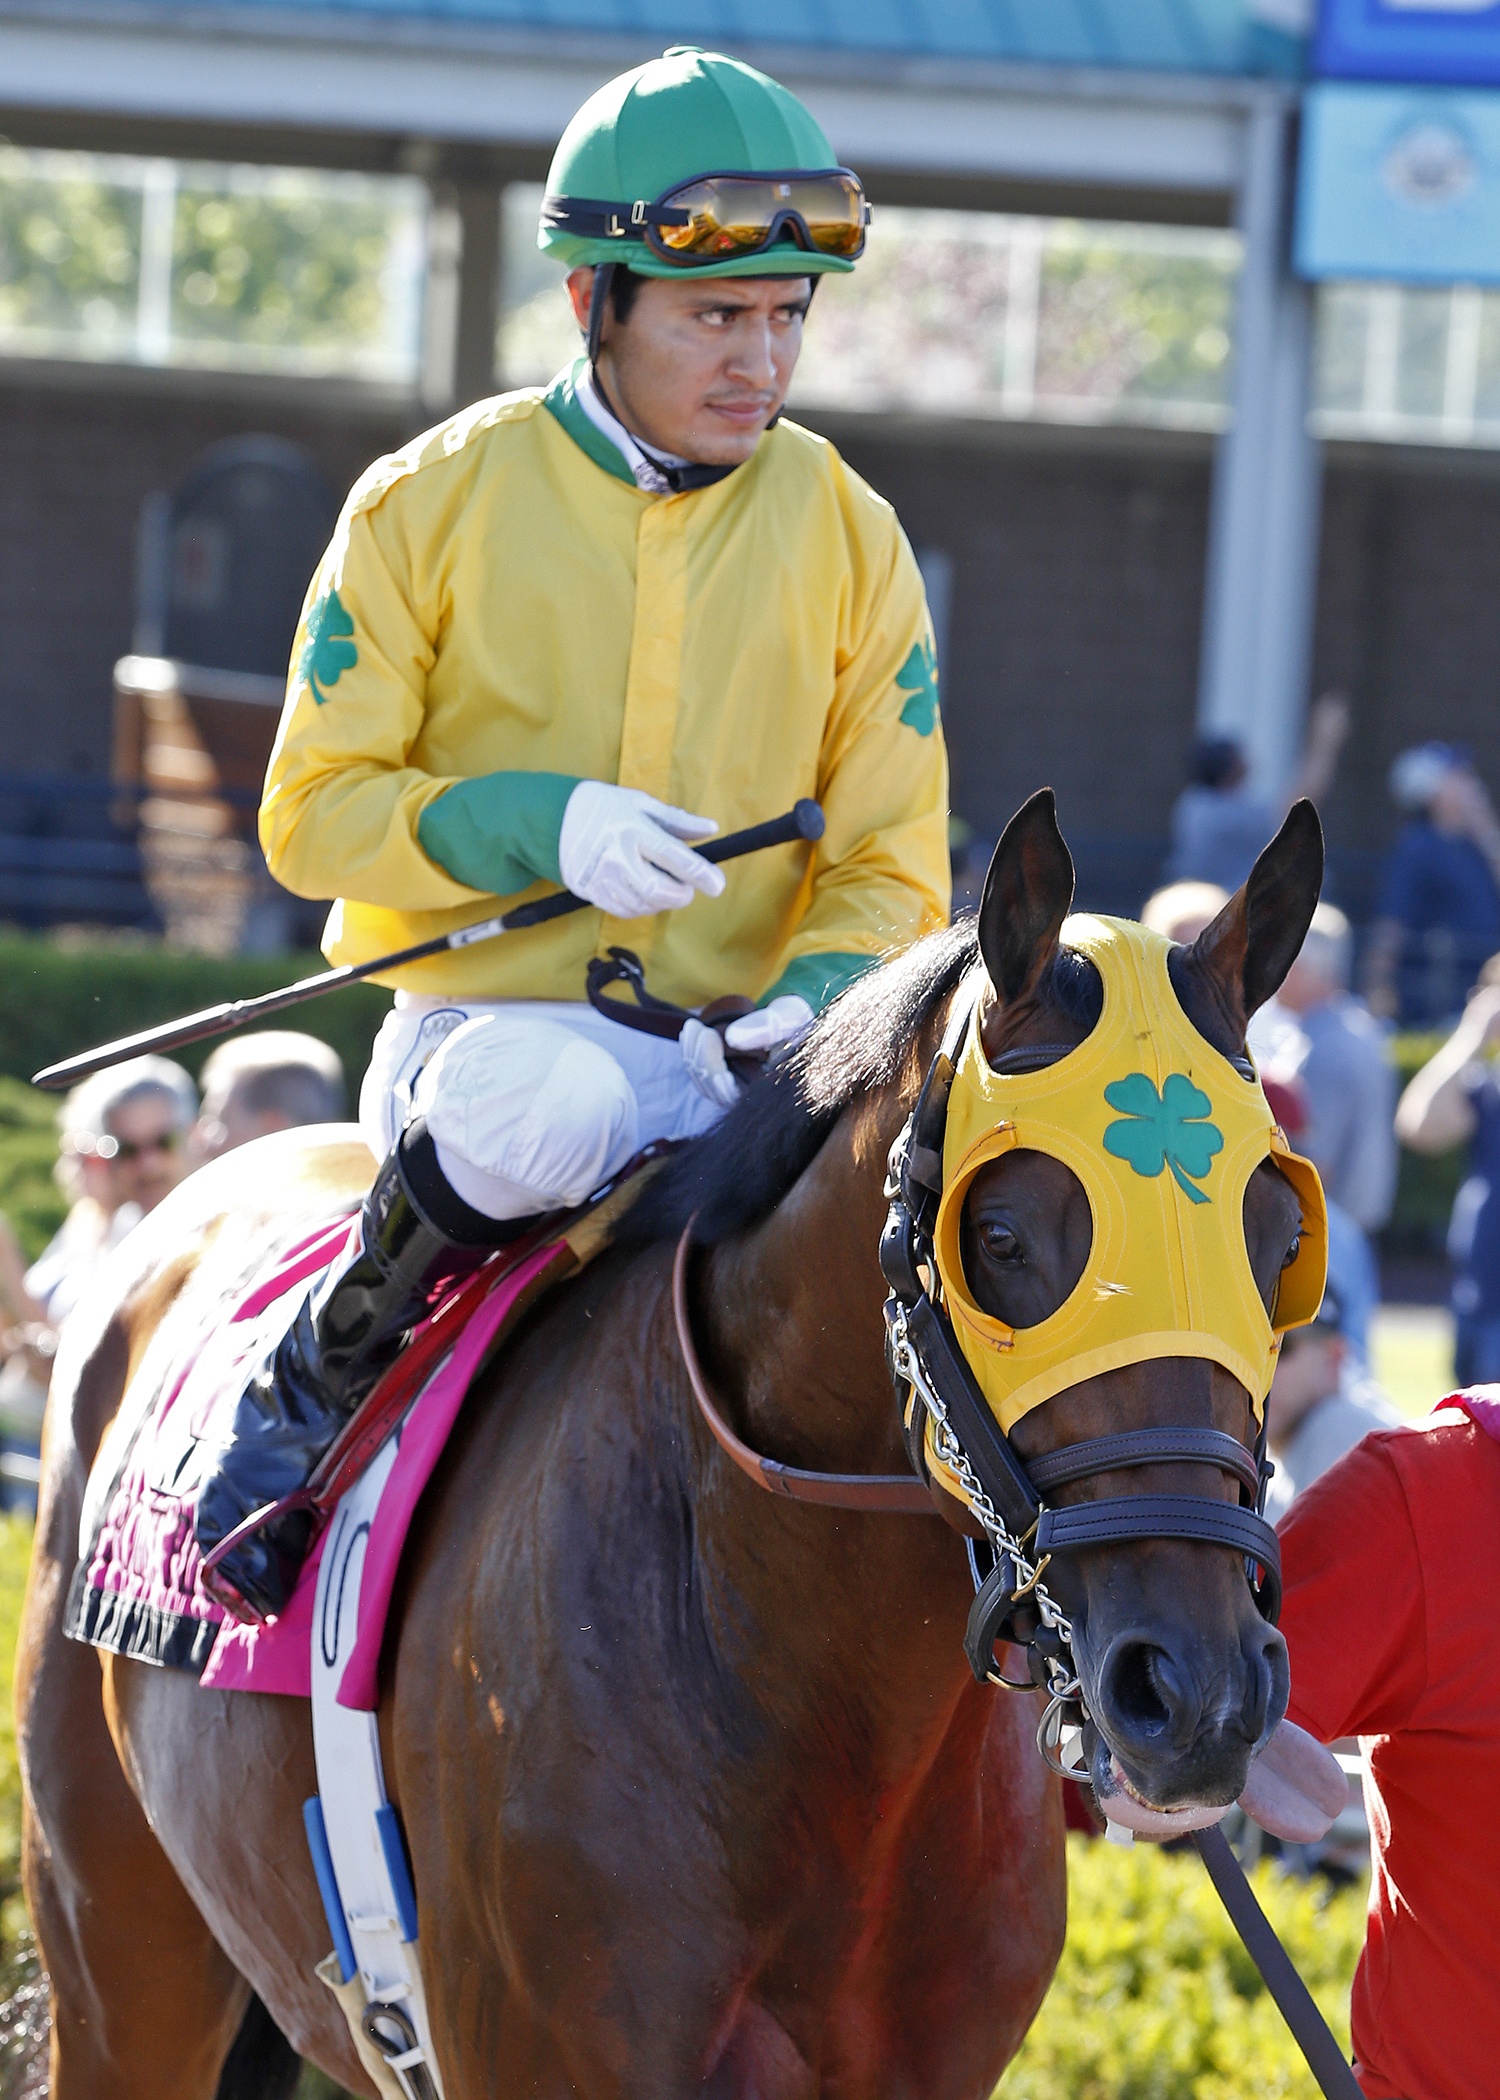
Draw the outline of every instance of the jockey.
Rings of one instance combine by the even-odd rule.
[[[724,1054],[787,1046],[856,974],[947,918],[946,775],[931,627],[917,563],[893,513],[821,438],[780,419],[816,277],[852,270],[868,215],[862,192],[803,105],[772,79],[733,59],[681,47],[605,85],[574,116],[553,158],[538,245],[561,262],[587,353],[551,384],[482,401],[373,467],[354,488],[310,590],[260,818],[270,869],[296,894],[336,897],[324,941],[330,960],[358,963],[564,886],[595,908],[401,969],[361,1096],[361,1122],[381,1165],[363,1212],[361,1248],[320,1283],[246,1393],[197,1509],[203,1549],[299,1485],[396,1353],[438,1286],[547,1214],[579,1204],[649,1141],[704,1132],[738,1091]],[[622,1029],[584,1001],[586,965],[619,943],[641,954],[656,993],[689,1008],[734,993],[758,1004],[724,1033],[690,1020],[679,1042]],[[296,1514],[247,1533],[215,1569],[215,1592],[262,1619],[282,1608],[310,1532]],[[817,849],[781,848],[719,870],[693,844],[780,813],[802,796],[819,799],[827,825]]]

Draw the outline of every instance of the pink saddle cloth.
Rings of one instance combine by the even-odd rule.
[[[249,1372],[286,1330],[314,1279],[343,1253],[359,1221],[343,1215],[279,1253],[229,1310],[195,1333],[161,1336],[168,1364],[149,1354],[132,1386],[142,1397],[135,1411],[128,1392],[86,1496],[81,1557],[68,1599],[65,1632],[108,1651],[193,1672],[206,1687],[310,1697],[310,1650],[317,1572],[326,1533],[319,1535],[284,1613],[268,1627],[240,1626],[201,1590],[194,1520],[198,1490],[210,1470]],[[498,1277],[417,1393],[400,1424],[398,1454],[383,1493],[364,1558],[356,1645],[341,1681],[339,1703],[373,1711],[378,1699],[378,1664],[390,1598],[412,1517],[475,1374],[496,1336],[565,1249],[556,1240],[532,1250]]]

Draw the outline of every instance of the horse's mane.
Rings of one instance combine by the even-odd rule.
[[[673,1155],[620,1223],[618,1242],[637,1246],[679,1234],[696,1212],[695,1240],[710,1245],[752,1228],[772,1211],[812,1163],[842,1112],[901,1077],[933,1018],[977,957],[976,921],[967,915],[879,967],[864,973],[821,1014],[796,1052],[750,1085],[717,1126]],[[1045,995],[1087,1029],[1098,1021],[1103,995],[1096,970],[1069,950],[1055,954]]]

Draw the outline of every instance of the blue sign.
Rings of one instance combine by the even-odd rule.
[[[1500,283],[1500,92],[1319,83],[1308,92],[1304,108],[1295,238],[1295,268],[1305,278],[1369,278],[1425,282]]]
[[[1313,51],[1313,71],[1323,76],[1461,85],[1500,85],[1500,0],[1322,0]]]

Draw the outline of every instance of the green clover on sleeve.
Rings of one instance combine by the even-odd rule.
[[[1206,1177],[1224,1142],[1221,1132],[1208,1118],[1213,1108],[1209,1097],[1183,1073],[1168,1074],[1159,1093],[1147,1074],[1136,1072],[1105,1086],[1104,1101],[1122,1117],[1104,1130],[1104,1149],[1127,1162],[1138,1175],[1152,1179],[1168,1167],[1180,1189],[1197,1205],[1212,1200],[1193,1183]]]
[[[938,716],[938,674],[935,653],[926,638],[916,642],[896,676],[897,689],[910,695],[901,710],[900,721],[914,729],[919,736],[926,737],[934,731]]]
[[[317,704],[324,705],[328,696],[324,689],[336,685],[344,671],[354,668],[358,660],[357,646],[351,638],[355,631],[354,621],[343,605],[336,589],[330,589],[316,601],[308,617],[305,643],[298,662],[298,675],[308,683]]]

